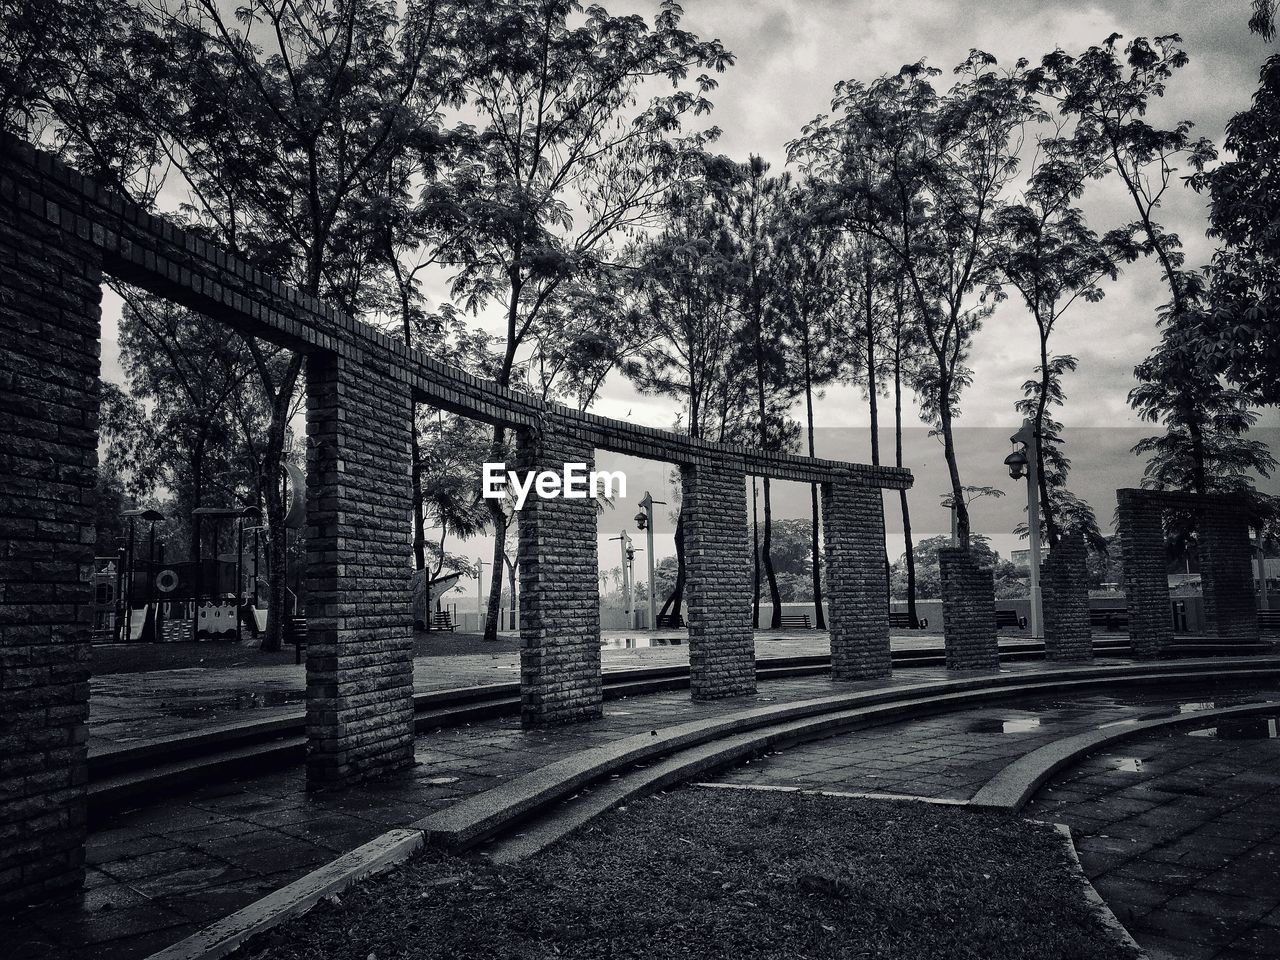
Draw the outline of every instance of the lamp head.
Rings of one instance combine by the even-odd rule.
[[[1003,460],[1012,479],[1021,479],[1027,475],[1028,461],[1025,451],[1019,450],[1012,453]]]
[[[647,511],[642,510],[635,515],[635,519],[638,530],[643,531],[647,529],[648,523]]]

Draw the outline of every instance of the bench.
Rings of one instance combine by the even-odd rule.
[[[809,614],[783,614],[780,618],[780,623],[781,629],[811,629],[811,624]]]
[[[452,621],[449,612],[442,610],[438,610],[435,615],[432,628],[434,630],[444,630],[455,631],[455,625]]]
[[[891,611],[889,615],[889,624],[891,628],[914,629],[924,629],[928,627],[928,622],[927,618],[918,618],[918,625],[913,628],[910,622],[909,614],[905,612],[901,612]]]
[[[669,629],[686,628],[686,623],[682,614],[678,614],[664,615],[660,614],[656,616],[656,627],[659,629]]]
[[[1271,633],[1280,632],[1280,609],[1258,610],[1258,619],[1260,630],[1266,632]]]
[[[1090,627],[1101,627],[1110,632],[1128,631],[1129,623],[1128,608],[1091,608],[1089,612]]]
[[[996,610],[996,629],[998,630],[1006,627],[1017,628],[1025,628],[1027,624],[1027,618],[1019,616],[1015,610]]]

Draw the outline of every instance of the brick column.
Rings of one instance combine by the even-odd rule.
[[[1237,506],[1212,504],[1205,507],[1200,516],[1198,527],[1206,633],[1225,640],[1257,642],[1260,637],[1247,514]]]
[[[825,554],[825,576],[830,615],[832,674],[834,680],[853,680],[887,676],[892,670],[889,631],[889,608],[885,564],[885,538],[882,497],[879,489],[856,486],[846,483],[822,484],[822,511]]]
[[[995,626],[994,583],[991,569],[979,566],[972,554],[960,547],[941,547],[939,551],[944,627],[944,639],[947,668],[953,670],[996,670],[999,665],[997,631]]]
[[[1144,498],[1144,491],[1117,489],[1118,517],[1117,529],[1122,543],[1123,575],[1128,610],[1130,643],[1135,657],[1139,659],[1153,659],[1159,657],[1173,642],[1172,617],[1166,568],[1165,543],[1160,507]]]
[[[595,499],[541,498],[532,489],[522,510],[517,514],[519,548],[522,724],[528,728],[600,717],[602,710],[602,691],[597,546],[597,511]],[[572,425],[548,415],[539,431],[521,431],[519,439],[519,469],[561,471],[565,463],[580,463],[592,468],[594,448],[576,438]]]
[[[305,609],[307,620],[307,774],[309,787],[343,785],[413,762],[413,651],[410,586],[411,558],[410,448],[413,405],[408,389],[338,353],[308,355],[306,366],[308,452]]]
[[[59,228],[59,219],[72,224],[77,201],[51,178],[37,191],[15,156],[0,158],[0,904],[26,903],[78,886],[82,882],[86,820],[86,736],[91,576],[95,551],[95,482],[99,396],[100,259],[87,243]]]
[[[1076,661],[1092,659],[1093,655],[1087,578],[1086,547],[1082,534],[1066,533],[1041,565],[1041,585],[1046,657],[1049,661]]]
[[[746,478],[742,462],[682,464],[682,508],[684,512],[684,549],[686,573],[691,692],[694,699],[711,699],[752,693],[756,690],[754,636],[752,620],[752,559],[745,488]]]

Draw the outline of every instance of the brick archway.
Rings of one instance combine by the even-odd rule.
[[[1118,525],[1123,554],[1123,574],[1128,610],[1130,638],[1135,655],[1145,659],[1157,658],[1173,644],[1173,629],[1167,574],[1163,517],[1165,510],[1176,509],[1194,513],[1198,521],[1206,633],[1225,641],[1258,642],[1259,628],[1248,532],[1254,514],[1247,500],[1233,495],[1200,495],[1182,492],[1121,489],[1117,491]]]

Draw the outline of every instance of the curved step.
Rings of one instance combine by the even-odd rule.
[[[847,694],[754,708],[633,736],[581,752],[473,796],[415,823],[430,842],[455,850],[466,850],[614,773],[623,772],[639,764],[663,762],[622,778],[625,782],[609,789],[640,792],[662,786],[654,777],[670,776],[678,780],[774,744],[824,736],[864,722],[881,723],[906,716],[937,712],[972,703],[1039,693],[1082,690],[1099,686],[1159,684],[1203,678],[1219,679],[1235,675],[1272,678],[1280,676],[1280,664],[1273,660],[1230,661],[1064,668],[1029,677],[1000,675],[913,684],[865,693]],[[691,750],[706,745],[705,753]]]

